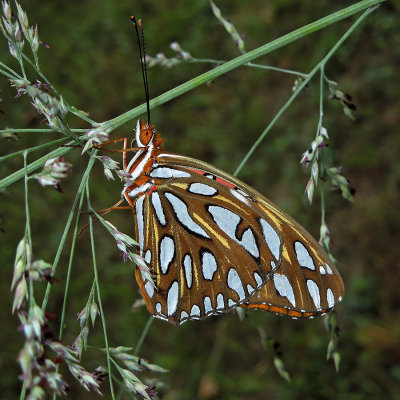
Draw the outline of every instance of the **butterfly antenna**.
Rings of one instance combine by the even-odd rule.
[[[142,71],[142,76],[144,84],[145,94],[147,107],[148,125],[150,125],[150,120],[149,91],[147,75],[147,68],[145,48],[144,32],[142,20],[141,19],[137,22],[135,17],[131,15],[131,21],[135,27],[139,49],[140,63]],[[141,32],[141,38],[140,40],[139,30],[140,28]]]

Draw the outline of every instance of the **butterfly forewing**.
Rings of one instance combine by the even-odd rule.
[[[259,193],[239,180],[202,161],[159,151],[149,173],[152,180],[152,188],[145,194],[134,199],[136,228],[142,256],[151,267],[154,280],[154,286],[137,271],[137,279],[150,312],[157,317],[179,324],[189,319],[200,319],[212,314],[225,312],[238,305],[253,308],[258,308],[298,317],[312,316],[329,310],[343,296],[343,284],[337,271],[328,257],[313,238],[296,222]]]
[[[136,217],[136,226],[142,255],[151,266],[156,289],[137,272],[137,277],[149,309],[154,315],[168,320],[173,323],[181,323],[188,319],[200,319],[211,314],[222,313],[249,300],[252,294],[263,285],[281,262],[281,238],[275,232],[275,243],[266,244],[260,229],[260,220],[263,216],[254,200],[247,200],[244,193],[235,197],[230,194],[234,186],[227,181],[214,179],[216,175],[208,174],[206,170],[195,170],[182,166],[165,166],[162,161],[149,172],[154,180],[153,191],[135,200]],[[272,220],[263,220],[264,225],[271,226]],[[238,201],[238,196],[242,196],[242,201]]]

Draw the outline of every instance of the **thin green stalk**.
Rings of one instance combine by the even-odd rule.
[[[73,106],[72,106],[67,103],[66,104],[69,112],[70,112],[79,118],[87,122],[93,126],[97,126],[97,122],[93,120],[89,117],[78,110]]]
[[[29,180],[27,172],[27,153],[23,154],[24,161],[25,177],[24,181],[25,193],[25,215],[26,219],[25,230],[25,242],[27,239],[30,254],[29,255],[29,260],[25,259],[25,264],[28,265],[28,269],[30,267],[30,263],[32,256],[32,242],[30,224],[29,198],[28,197],[28,180]],[[29,279],[29,303],[30,309],[34,309],[33,308],[35,304],[34,291],[32,279]],[[26,258],[26,252],[25,255]]]
[[[80,196],[79,204],[76,216],[76,219],[73,233],[71,246],[66,278],[65,285],[63,302],[60,322],[59,339],[60,340],[62,339],[66,310],[67,301],[69,292],[70,279],[72,268],[72,264],[73,262],[78,229],[80,218],[80,210],[81,212],[85,192],[82,189]]]
[[[321,225],[326,225],[325,217],[326,213],[325,202],[325,194],[323,184],[320,185],[321,204]]]
[[[26,74],[23,61],[21,56],[22,52],[16,43],[15,46],[18,50],[18,59],[21,69],[22,74],[24,79],[26,79]]]
[[[30,261],[32,257],[32,244],[30,224],[29,200],[28,195],[28,183],[29,177],[28,179],[27,164],[27,153],[23,153],[24,163],[24,169],[25,173],[24,176],[25,198],[25,211],[26,219],[25,232],[24,245],[28,240],[29,249],[30,253],[29,256],[29,260],[25,259],[25,264],[27,265]],[[36,304],[34,294],[34,289],[32,279],[29,279],[28,284],[29,282],[29,306],[30,312]],[[20,399],[24,400],[26,395],[26,391],[27,387],[24,379],[24,383],[21,389]],[[25,251],[25,258],[27,255]]]
[[[322,126],[324,111],[324,104],[323,99],[324,89],[325,65],[322,64],[320,74],[320,91],[319,114],[319,119],[317,131],[317,135],[319,135]],[[325,218],[325,214],[326,210],[325,205],[325,200],[324,183],[323,180],[320,184],[321,211],[321,226],[326,225]],[[323,163],[324,156],[324,152],[320,152],[319,167],[319,173],[321,177],[324,176],[324,161]],[[323,239],[321,236],[320,238],[321,244]]]
[[[306,36],[329,26],[343,19],[347,18],[368,8],[384,2],[385,0],[363,0],[353,5],[307,25],[240,56],[224,64],[188,81],[177,87],[155,98],[150,101],[150,108],[154,108],[193,89],[222,75],[238,67]],[[146,104],[143,104],[131,110],[130,110],[119,116],[101,124],[102,127],[113,130],[142,114],[146,112]]]
[[[25,177],[24,175],[25,197],[25,211],[26,219],[25,234],[28,239],[28,243],[30,247],[32,247],[32,243],[30,225],[30,215],[29,211],[28,194],[28,181],[27,160],[27,154],[25,151],[23,154],[24,163]]]
[[[280,72],[297,76],[304,78],[308,77],[306,76],[308,75],[297,71],[280,68],[276,67],[257,64],[249,62],[249,63],[243,65],[247,66],[256,67],[260,69],[272,70],[273,71]]]
[[[22,150],[13,153],[0,157],[0,162],[1,162],[19,155],[27,153],[27,154],[32,152],[50,147],[56,144],[61,143],[69,139],[67,138],[62,138],[49,142],[45,143],[41,145],[36,146]]]
[[[23,384],[21,389],[20,400],[24,400],[26,396],[27,382],[27,380],[25,380],[24,379]]]
[[[252,67],[262,69],[285,73],[302,77],[307,77],[307,74],[302,73],[297,71],[280,68],[266,65],[258,64],[249,62],[243,65],[245,66]],[[227,62],[226,60],[205,59],[195,58],[193,57],[186,60],[186,59],[181,60],[184,64],[184,62],[191,63],[210,63],[218,65],[221,65]]]
[[[138,354],[145,339],[151,326],[153,321],[154,321],[154,317],[152,316],[150,316],[145,326],[137,343],[133,354],[134,356],[138,356]]]
[[[360,24],[375,8],[371,8],[366,10],[340,39],[324,58],[320,61],[308,75],[308,76],[299,86],[289,99],[284,105],[278,112],[266,128],[252,146],[248,152],[244,157],[235,171],[233,175],[236,176],[240,171],[262,141],[280,117],[292,103],[298,95],[305,87],[317,72],[320,70],[321,66],[325,65],[326,63],[343,43]]]
[[[55,129],[41,128],[21,128],[13,129],[9,128],[11,129],[0,129],[0,134],[5,133],[58,133],[56,134],[60,133],[54,130]],[[88,131],[88,129],[70,129],[71,132],[80,133],[84,133]]]
[[[123,381],[122,381],[114,374],[112,374],[112,378],[119,384],[120,388],[126,391],[127,391],[123,385]],[[111,356],[111,361],[121,375],[122,375],[120,371],[121,371],[121,368],[117,362]],[[118,393],[116,400],[118,400],[118,398],[119,394]]]
[[[95,160],[94,158],[90,158],[85,172],[83,176],[77,192],[66,223],[57,251],[54,261],[53,260],[52,274],[55,274],[62,251],[63,250],[67,235],[69,231],[76,208],[81,195],[86,185],[87,181]],[[46,308],[51,288],[51,284],[48,282],[41,308],[45,310]]]
[[[13,79],[17,78],[21,79],[23,77],[20,75],[15,71],[7,65],[2,62],[0,62],[0,66],[4,68],[10,72],[14,75]]]
[[[91,245],[94,276],[96,286],[96,290],[98,299],[98,304],[102,322],[106,350],[109,382],[112,399],[115,400],[115,396],[114,391],[113,382],[111,374],[111,356],[109,350],[108,338],[105,317],[103,308],[102,303],[100,286],[99,283],[97,265],[95,251],[95,247],[93,231],[93,217],[89,213],[89,223],[90,239]],[[89,183],[87,180],[86,185],[86,196],[88,205],[88,209],[91,209],[90,196],[89,187]]]
[[[316,136],[316,138],[318,134],[319,136],[322,126],[324,111],[324,103],[323,99],[324,91],[325,66],[326,65],[321,65],[320,80],[320,92],[319,113],[319,118]],[[324,151],[320,152],[319,167],[319,174],[322,178],[324,175],[324,167],[325,163],[323,162],[324,156]],[[321,193],[322,196],[323,192],[323,187],[322,183],[320,187]]]
[[[319,109],[319,118],[316,136],[320,134],[320,130],[321,130],[324,112],[323,107],[324,103],[323,100],[324,86],[325,66],[326,65],[322,64],[320,70],[320,90]]]
[[[70,147],[61,147],[52,151],[46,155],[27,165],[27,170],[28,174],[29,174],[41,167],[50,158],[61,156],[71,151],[73,149]],[[19,170],[0,180],[0,191],[2,190],[11,184],[17,181],[23,177],[25,173],[25,168]],[[74,144],[74,142],[68,142],[67,145]]]
[[[17,79],[15,78],[17,77],[13,76],[7,72],[2,69],[0,69],[0,73],[7,77],[7,78],[12,79]]]

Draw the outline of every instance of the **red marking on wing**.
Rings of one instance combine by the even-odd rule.
[[[235,188],[236,187],[232,184],[218,177],[216,177],[216,181],[225,185],[231,188]],[[192,169],[190,170],[201,175],[204,175],[208,172]]]
[[[232,188],[236,187],[232,184],[222,179],[217,177],[216,180],[217,181],[231,188]]]
[[[194,169],[189,169],[192,171],[201,175],[203,175],[207,172],[203,171],[202,171]]]

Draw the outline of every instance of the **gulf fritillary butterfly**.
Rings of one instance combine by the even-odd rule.
[[[124,139],[123,161],[125,177],[125,184],[122,194],[134,211],[135,225],[139,247],[138,252],[151,267],[153,282],[149,281],[137,267],[136,278],[149,311],[154,316],[176,325],[189,320],[202,319],[210,315],[225,313],[238,306],[266,310],[296,318],[311,317],[329,312],[342,297],[345,290],[341,277],[330,259],[316,241],[298,223],[255,190],[231,175],[199,160],[166,152],[162,148],[162,141],[154,126],[146,124],[139,120],[136,129],[137,152],[128,163],[127,156],[127,139]]]

